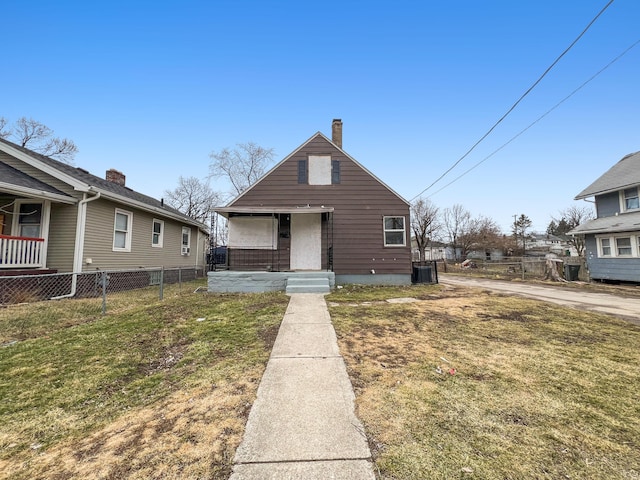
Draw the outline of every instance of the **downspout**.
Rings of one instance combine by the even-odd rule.
[[[52,298],[52,300],[74,297],[77,289],[77,274],[82,272],[82,263],[86,223],[86,204],[101,197],[101,193],[97,192],[95,196],[88,198],[86,193],[84,193],[83,198],[78,204],[78,209],[76,229],[76,234],[74,252],[73,268],[71,292],[68,294]]]

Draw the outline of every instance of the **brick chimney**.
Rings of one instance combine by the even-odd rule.
[[[106,171],[106,180],[124,187],[126,178],[124,174],[121,172],[117,170],[113,169],[110,169]]]
[[[340,148],[342,148],[342,123],[341,119],[333,119],[332,126],[332,142]]]

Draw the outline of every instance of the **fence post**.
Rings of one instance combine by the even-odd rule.
[[[102,314],[105,315],[106,313],[106,301],[107,279],[107,272],[103,270],[101,279],[102,287]]]
[[[525,278],[525,257],[523,256],[521,260],[522,264],[521,266],[522,274],[522,279],[524,282]]]
[[[163,296],[164,278],[164,266],[162,266],[160,272],[160,280],[159,299],[162,300],[163,300]]]
[[[179,290],[181,290],[182,286],[182,278],[181,271],[182,273],[181,267],[178,267],[179,286]]]

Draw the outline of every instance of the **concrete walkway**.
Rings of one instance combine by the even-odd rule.
[[[340,354],[334,329],[322,294],[293,294],[287,309],[257,393],[257,398],[250,412],[243,440],[236,453],[231,480],[297,479],[304,480],[326,480],[330,479],[375,480],[371,460],[371,455],[361,423],[354,414],[354,393],[348,377],[344,361]]]

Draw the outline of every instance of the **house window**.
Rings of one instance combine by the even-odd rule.
[[[187,227],[182,227],[181,255],[190,255],[190,246],[191,228]]]
[[[298,163],[298,183],[301,184],[307,184],[308,182],[307,167],[307,160],[299,160]]]
[[[164,221],[160,220],[154,219],[152,229],[152,246],[155,247],[162,248],[163,246]]]
[[[22,203],[19,207],[19,216],[18,220],[19,230],[18,236],[34,238],[40,238],[41,233],[42,213],[42,203]]]
[[[113,251],[121,251],[130,252],[131,250],[132,224],[133,216],[132,212],[116,209],[115,211],[114,232],[113,247]]]
[[[332,163],[330,155],[309,155],[308,160],[308,185],[330,185],[332,180]]]
[[[611,246],[610,239],[608,238],[601,238],[599,239],[600,243],[600,248],[601,256],[611,256]]]
[[[338,160],[332,160],[331,165],[331,183],[334,184],[340,184],[340,161]]]
[[[405,229],[405,218],[402,216],[383,216],[384,232],[384,246],[406,246]]]
[[[638,194],[638,190],[637,186],[632,188],[626,189],[624,191],[624,202],[625,210],[631,210],[640,208],[640,202]]]
[[[617,256],[632,256],[632,251],[631,238],[629,237],[619,237],[615,239],[616,244]]]

